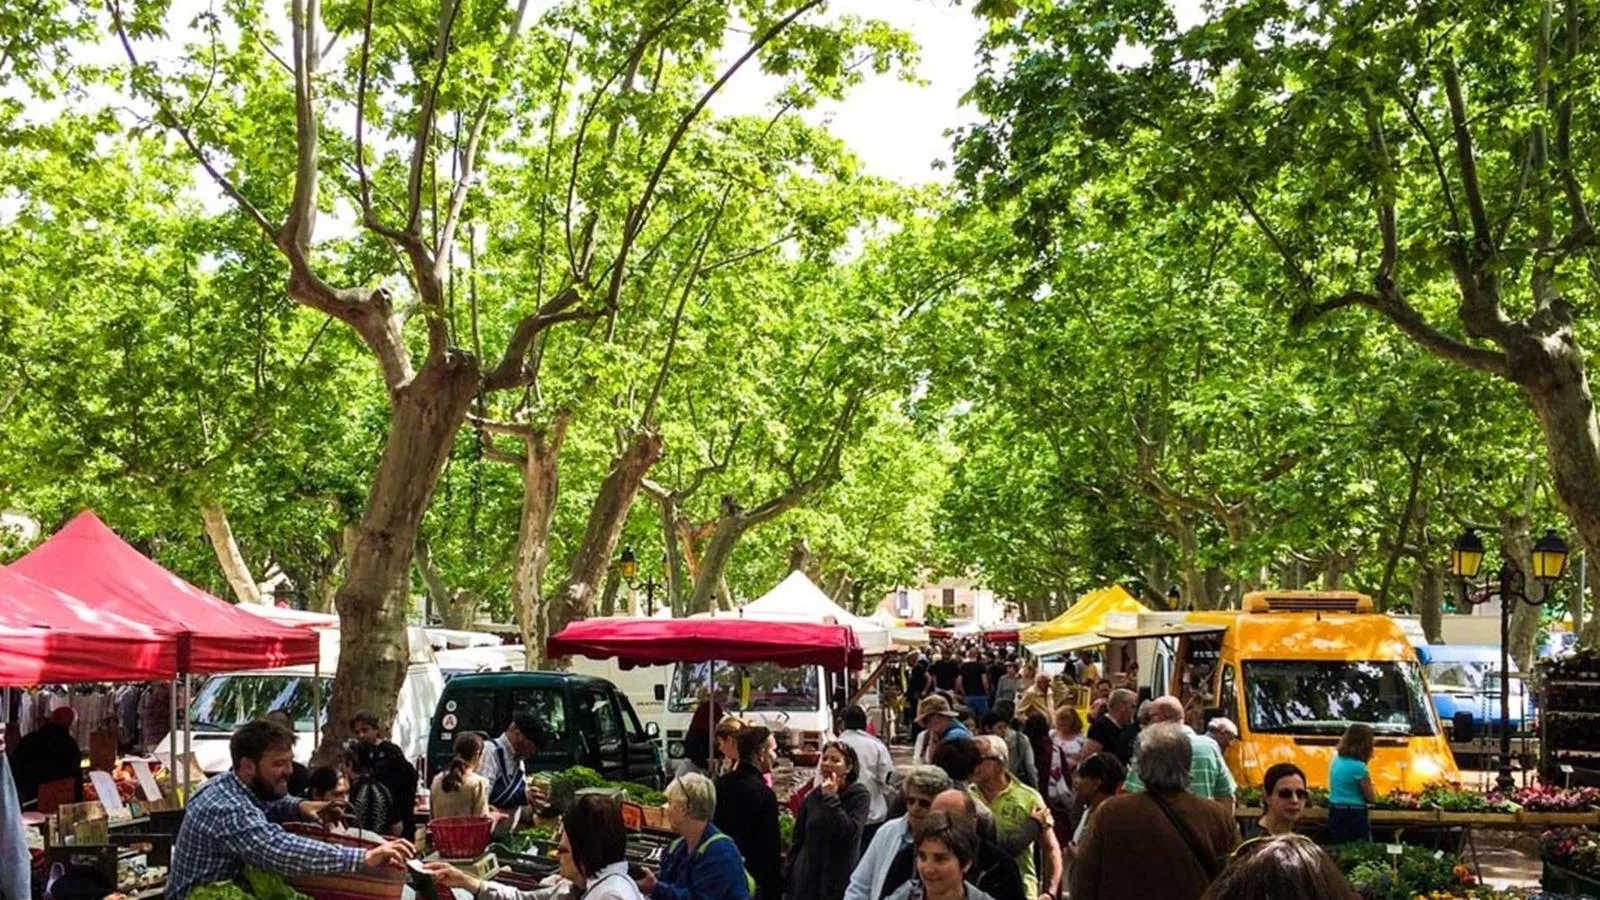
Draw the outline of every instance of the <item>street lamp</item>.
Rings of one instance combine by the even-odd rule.
[[[1564,575],[1570,549],[1554,530],[1548,530],[1533,546],[1530,561],[1534,576],[1544,588],[1537,600],[1526,593],[1526,577],[1513,558],[1502,549],[1497,591],[1500,601],[1501,670],[1500,679],[1501,718],[1499,723],[1500,763],[1496,784],[1502,795],[1513,791],[1516,785],[1510,769],[1511,738],[1510,731],[1509,651],[1511,611],[1515,602],[1519,601],[1538,607],[1548,601],[1552,584]],[[1488,593],[1486,589],[1480,597],[1474,597],[1471,589],[1480,572],[1485,555],[1484,544],[1473,529],[1469,528],[1453,543],[1450,561],[1451,573],[1460,579],[1461,605],[1467,606],[1488,601]]]
[[[1171,584],[1167,593],[1168,607],[1171,610],[1181,610],[1181,593],[1177,584]]]
[[[620,575],[626,582],[632,592],[639,565],[637,556],[631,546],[625,546],[618,560],[617,567]],[[651,574],[647,579],[645,584],[647,607],[646,616],[654,616],[654,591],[659,585]]]

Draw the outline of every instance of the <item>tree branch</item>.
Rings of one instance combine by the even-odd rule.
[[[443,0],[434,55],[435,70],[432,79],[424,89],[417,113],[416,131],[407,183],[407,217],[404,229],[408,234],[420,235],[420,224],[422,185],[439,88],[446,70],[450,51],[449,45],[456,14],[461,0]]]
[[[1442,359],[1476,370],[1507,377],[1509,372],[1509,364],[1504,353],[1468,345],[1438,330],[1428,323],[1421,314],[1403,300],[1393,297],[1386,299],[1372,293],[1353,291],[1324,301],[1295,315],[1297,322],[1303,324],[1330,312],[1350,306],[1364,306],[1377,312],[1395,324],[1417,344]]]
[[[524,366],[527,353],[535,338],[545,329],[561,322],[597,317],[600,313],[572,309],[582,299],[576,286],[568,286],[547,302],[535,313],[526,317],[518,324],[499,364],[484,379],[485,391],[495,391],[519,385],[525,382]]]
[[[290,208],[277,243],[294,248],[294,252],[304,258],[308,253],[315,225],[318,164],[318,131],[314,101],[313,84],[319,63],[316,29],[317,20],[320,14],[318,0],[291,0],[291,12],[295,73],[296,158],[295,182]]]
[[[1475,159],[1475,155],[1458,68],[1452,55],[1447,55],[1444,62],[1444,73],[1458,166],[1463,182],[1463,188],[1476,242],[1484,260],[1494,251],[1492,232],[1483,197]]]

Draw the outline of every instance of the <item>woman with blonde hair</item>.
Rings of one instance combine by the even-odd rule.
[[[733,768],[738,762],[738,748],[737,737],[740,731],[748,727],[748,723],[736,716],[731,715],[722,719],[716,726],[714,732],[715,757],[712,761],[711,767],[713,778]]]
[[[1374,753],[1374,732],[1371,726],[1363,723],[1353,723],[1346,729],[1329,770],[1330,806],[1328,821],[1331,844],[1372,840],[1368,808],[1376,799],[1368,764]]]

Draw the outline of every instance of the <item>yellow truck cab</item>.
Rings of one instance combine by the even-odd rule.
[[[1371,598],[1355,592],[1264,591],[1245,595],[1241,610],[1189,613],[1183,624],[1165,626],[1168,638],[1176,638],[1176,653],[1165,690],[1186,699],[1198,694],[1209,716],[1223,715],[1237,723],[1241,737],[1227,749],[1226,760],[1241,785],[1261,786],[1265,771],[1275,763],[1292,762],[1304,770],[1311,786],[1327,788],[1329,767],[1346,726],[1357,721],[1371,725],[1376,733],[1375,754],[1369,765],[1375,788],[1380,794],[1397,787],[1416,792],[1431,783],[1459,783],[1460,775],[1435,712],[1417,656],[1397,622],[1375,611]],[[1154,637],[1156,629],[1142,629],[1138,637]]]

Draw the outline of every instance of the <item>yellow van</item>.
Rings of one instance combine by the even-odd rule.
[[[1329,767],[1346,726],[1356,721],[1370,724],[1376,733],[1376,749],[1369,768],[1379,794],[1398,787],[1415,792],[1434,782],[1460,783],[1459,772],[1433,707],[1418,657],[1396,621],[1375,611],[1370,597],[1352,592],[1271,591],[1246,594],[1242,610],[1189,613],[1182,624],[1139,630],[1138,638],[1165,636],[1174,653],[1171,665],[1155,667],[1171,676],[1164,690],[1187,699],[1198,692],[1209,716],[1223,715],[1237,723],[1241,737],[1228,748],[1225,756],[1240,785],[1261,786],[1266,769],[1279,762],[1292,762],[1305,771],[1311,786],[1326,788]]]

